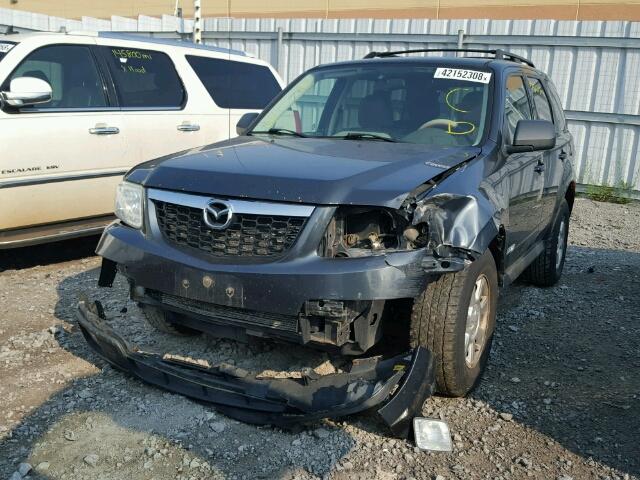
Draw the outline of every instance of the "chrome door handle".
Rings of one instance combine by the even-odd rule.
[[[90,128],[89,131],[90,134],[99,135],[108,135],[119,134],[120,132],[119,128],[117,127],[111,127],[104,125],[97,124],[94,128]]]
[[[197,124],[193,124],[185,122],[177,126],[177,129],[180,131],[190,132],[199,131],[201,127]]]

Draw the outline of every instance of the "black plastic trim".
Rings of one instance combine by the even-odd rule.
[[[85,297],[80,301],[76,316],[85,339],[98,354],[115,367],[154,385],[203,401],[212,403],[221,412],[231,417],[248,423],[273,425],[285,428],[301,423],[353,414],[380,405],[387,405],[381,409],[381,417],[391,428],[393,433],[404,435],[409,433],[407,423],[420,413],[423,403],[432,391],[434,382],[433,360],[430,352],[419,346],[411,352],[386,359],[379,357],[355,360],[349,372],[323,376],[310,372],[299,379],[263,379],[245,370],[226,364],[219,364],[208,367],[166,358],[160,355],[135,350],[109,326],[99,302],[91,302]]]

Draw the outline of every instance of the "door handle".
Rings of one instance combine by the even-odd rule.
[[[190,132],[199,131],[201,127],[197,124],[193,124],[186,122],[183,123],[177,126],[178,131]]]
[[[545,165],[542,163],[539,164],[535,166],[537,167],[534,167],[534,171],[538,173],[543,173],[545,170]]]
[[[99,135],[108,135],[119,134],[120,132],[119,127],[111,127],[104,124],[96,124],[95,128],[90,128],[89,131],[90,134]]]
[[[560,153],[558,157],[559,159],[564,161],[568,156],[567,152],[563,149]]]

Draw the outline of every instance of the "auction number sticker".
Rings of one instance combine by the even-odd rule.
[[[452,79],[489,84],[492,73],[479,71],[453,68],[444,68],[437,68],[435,73],[434,78],[448,79]]]
[[[6,53],[10,51],[15,45],[16,44],[10,43],[4,43],[0,42],[0,53]]]

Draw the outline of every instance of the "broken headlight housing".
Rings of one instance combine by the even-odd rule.
[[[123,181],[118,185],[116,193],[115,212],[116,216],[124,223],[136,229],[141,229],[143,224],[144,189],[141,185]]]
[[[425,246],[427,241],[427,230],[426,225],[413,226],[399,211],[378,207],[345,207],[339,207],[328,226],[319,248],[319,254],[324,257],[335,258],[350,258],[383,254],[393,251],[408,250]]]

